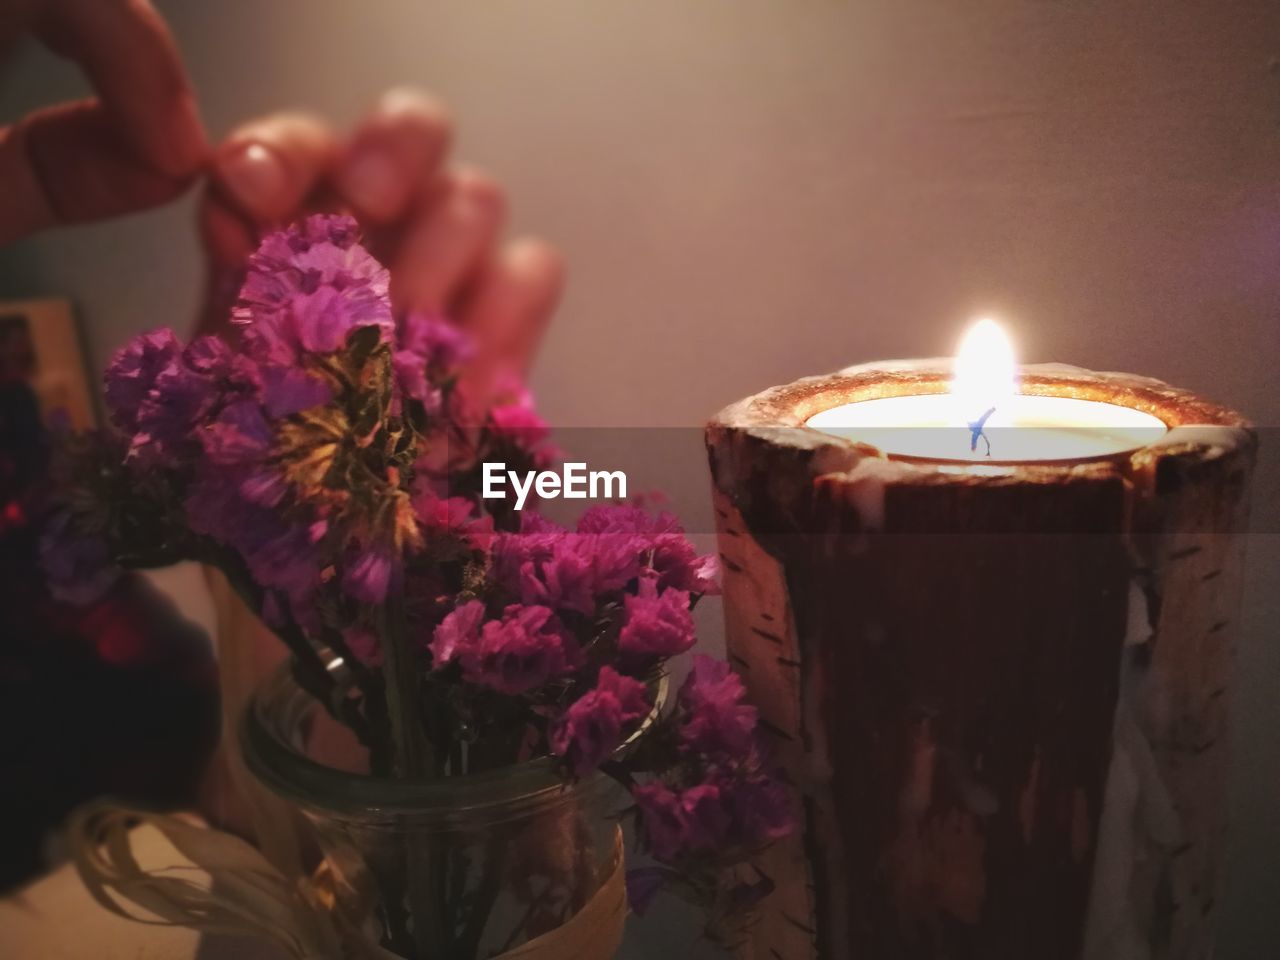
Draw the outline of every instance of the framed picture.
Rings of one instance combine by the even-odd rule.
[[[65,417],[75,429],[85,429],[96,424],[96,409],[89,384],[79,332],[70,303],[61,299],[36,299],[32,300],[0,302],[0,385],[24,381],[35,393],[44,421]]]

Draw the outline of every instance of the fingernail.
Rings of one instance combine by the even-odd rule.
[[[287,190],[287,172],[278,156],[268,147],[259,143],[251,143],[237,149],[220,160],[218,167],[220,179],[246,212],[251,214],[270,215],[279,203],[279,197]]]
[[[343,186],[348,200],[362,212],[376,219],[389,219],[397,214],[402,201],[403,183],[396,165],[385,149],[374,146],[363,148],[355,152],[345,165],[343,175]]]

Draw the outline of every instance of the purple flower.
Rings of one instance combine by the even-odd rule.
[[[639,534],[647,537],[666,532],[684,533],[675,516],[665,512],[652,514],[637,506],[621,504],[596,505],[583,512],[578,522],[577,529],[579,533],[594,534]]]
[[[86,535],[74,530],[70,514],[63,512],[54,516],[45,527],[39,543],[40,560],[51,595],[59,601],[77,606],[87,605],[101,599],[122,575],[123,571],[112,562],[107,542],[96,536]]]
[[[434,668],[439,669],[454,661],[462,650],[476,647],[480,638],[480,628],[485,616],[484,604],[476,599],[460,605],[444,617],[440,624],[434,630],[432,639],[428,646],[432,654]]]
[[[686,829],[685,818],[678,795],[664,783],[657,781],[634,787],[631,792],[640,813],[640,826],[649,852],[657,859],[670,862],[678,858],[684,846]]]
[[[239,484],[239,492],[246,501],[264,507],[276,507],[282,502],[288,490],[288,483],[284,475],[276,468],[265,465],[250,472]]]
[[[287,525],[281,512],[260,506],[244,498],[245,473],[234,468],[202,471],[191,487],[184,505],[188,523],[192,530],[234,548],[243,556],[255,580],[262,586],[282,590],[292,602],[294,616],[301,615],[319,582],[320,566],[311,524]]]
[[[789,820],[784,831],[781,817],[770,821],[766,830],[758,819],[752,822],[753,833],[747,833],[738,817],[742,801],[737,794],[743,785],[734,780],[713,778],[678,790],[658,781],[633,788],[632,793],[640,813],[640,825],[649,850],[656,859],[671,864],[689,856],[716,855],[727,845],[744,845],[752,850],[783,835],[790,829]],[[754,811],[759,804],[754,793],[747,802]],[[764,817],[777,817],[777,809],[771,805]],[[769,804],[775,802],[771,794]]]
[[[572,641],[549,608],[538,606],[511,605],[507,607],[501,620],[492,620],[484,624],[477,642],[460,648],[457,655],[466,681],[508,694],[524,693],[571,669],[578,653],[571,647]]]
[[[390,550],[380,546],[375,546],[358,551],[343,571],[342,588],[347,595],[359,601],[372,604],[379,604],[385,601],[396,565]]]
[[[744,703],[745,690],[739,677],[731,671],[728,663],[698,654],[694,659],[693,670],[682,685],[679,695],[679,703],[682,710],[681,743],[689,750],[713,756],[743,756],[753,752],[756,746],[757,711],[755,707]]]
[[[601,505],[590,509],[580,518],[577,529],[581,533],[612,537],[635,544],[634,550],[647,555],[649,567],[657,574],[659,588],[671,587],[697,594],[717,594],[718,563],[714,555],[698,555],[679,522],[672,514],[664,512],[651,514],[641,508],[627,505]]]
[[[132,440],[131,449],[135,451],[147,445],[155,444],[162,448],[191,440],[193,431],[218,397],[215,382],[209,377],[194,370],[179,360],[167,366],[157,377],[149,394],[138,409],[136,420],[137,431]]]
[[[521,528],[519,532],[502,534],[495,538],[491,553],[493,578],[515,596],[520,596],[524,565],[528,562],[539,564],[551,558],[565,534],[564,529],[534,510],[526,510],[521,513]]]
[[[421,367],[436,374],[443,374],[470,360],[474,352],[472,340],[466,333],[438,315],[414,312],[407,315],[401,323],[399,331],[399,342],[401,349],[415,354]]]
[[[257,403],[250,400],[240,400],[227,405],[212,422],[206,426],[201,436],[205,452],[211,462],[222,466],[253,462],[261,458],[268,452],[272,439],[272,432]]]
[[[647,716],[651,708],[644,685],[635,679],[619,674],[609,666],[601,667],[596,688],[576,700],[553,724],[550,733],[551,752],[564,760],[575,776],[582,777],[594,770],[615,751],[621,742],[624,729]]]
[[[740,843],[751,849],[756,849],[789,835],[796,825],[791,795],[787,785],[774,778],[759,776],[734,785],[730,795],[734,831]]]
[[[429,415],[439,412],[442,400],[442,392],[429,381],[427,369],[422,357],[412,351],[400,350],[393,355],[392,362],[398,386],[404,395],[421,402]]]
[[[689,609],[689,594],[685,591],[669,588],[659,593],[656,580],[647,577],[640,580],[638,594],[625,596],[625,618],[618,640],[618,650],[626,657],[672,657],[689,649],[695,644],[695,628]]]
[[[282,590],[290,600],[294,617],[301,617],[320,581],[320,565],[306,527],[286,526],[278,518],[272,522],[263,522],[251,536],[233,544],[242,554],[254,579],[262,586]],[[268,515],[274,518],[274,511],[267,511]]]
[[[129,436],[137,432],[137,419],[139,410],[149,394],[158,376],[179,358],[181,346],[171,329],[164,328],[137,336],[115,354],[104,375],[105,401],[112,422]]]
[[[564,611],[573,611],[589,616],[594,614],[600,602],[621,589],[639,575],[644,546],[629,536],[599,536],[570,533],[543,520],[525,521],[522,533],[500,536],[493,552],[495,580],[523,602],[540,604]]]
[[[560,610],[571,610],[587,615],[594,614],[596,606],[595,581],[593,559],[589,551],[580,550],[572,534],[562,534],[554,544],[551,555],[540,563],[534,560],[526,560],[520,567],[519,594],[522,602],[542,604]]]
[[[251,257],[245,282],[231,319],[245,328],[245,344],[256,358],[284,365],[296,362],[302,351],[330,352],[341,349],[349,332],[360,326],[377,325],[388,340],[395,334],[388,297],[388,272],[358,243],[359,231],[355,221],[348,217],[316,215],[289,229],[269,235]]]
[[[333,392],[327,383],[296,367],[267,366],[262,369],[263,401],[268,416],[274,420],[329,403],[333,398]]]
[[[669,872],[661,867],[643,867],[627,871],[625,878],[628,902],[633,912],[638,916],[643,916],[665,883]]]
[[[217,336],[207,335],[196,338],[183,350],[183,361],[193,371],[211,376],[221,377],[231,375],[237,356],[227,342]]]
[[[717,848],[724,843],[732,824],[730,813],[720,786],[714,783],[703,783],[688,788],[680,794],[680,804],[684,820],[684,845],[688,851],[695,854]]]

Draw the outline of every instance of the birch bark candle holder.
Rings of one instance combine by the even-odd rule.
[[[768,390],[721,411],[706,430],[724,578],[727,645],[798,794],[802,827],[760,862],[777,886],[739,952],[751,960],[1125,960],[1209,958],[1223,872],[1228,700],[1255,433],[1240,415],[1152,379],[1057,366],[1023,367],[1022,393],[1107,403],[1152,415],[1169,427],[1156,441],[1121,453],[1030,463],[955,462],[893,457],[867,442],[843,439],[808,425],[814,415],[854,402],[947,392],[951,366],[939,360],[858,367]]]

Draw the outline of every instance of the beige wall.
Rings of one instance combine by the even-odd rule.
[[[964,323],[980,309],[1006,317],[1026,357],[1155,374],[1242,407],[1264,424],[1280,424],[1280,393],[1274,389],[1280,340],[1280,4],[1274,0],[644,0],[191,0],[159,4],[172,17],[215,131],[252,112],[301,103],[348,118],[384,84],[411,81],[434,87],[460,112],[462,153],[509,182],[517,227],[542,231],[567,251],[573,283],[537,376],[543,407],[557,424],[694,425],[723,403],[769,384],[865,359],[948,352]],[[134,330],[191,316],[198,268],[185,210],[41,240],[9,255],[4,288],[24,293],[72,293],[83,304],[97,361]],[[1260,631],[1247,649],[1240,817],[1246,824],[1232,903],[1238,939],[1250,928],[1280,943],[1277,899],[1261,889],[1280,847],[1274,815],[1280,660],[1272,645],[1275,617],[1256,617]],[[29,58],[22,85],[5,82],[0,112],[78,86],[66,71]],[[1272,551],[1258,578],[1275,571],[1275,537],[1254,552]]]

